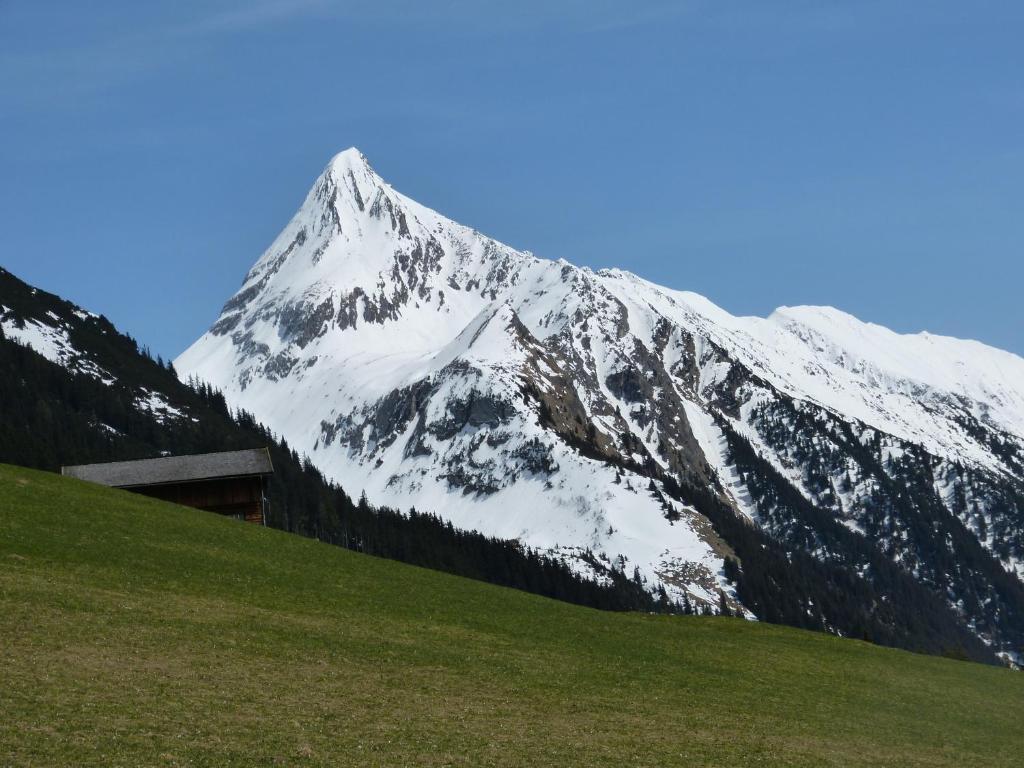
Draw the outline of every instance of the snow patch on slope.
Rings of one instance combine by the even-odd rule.
[[[65,366],[78,354],[72,345],[64,329],[45,324],[33,319],[25,320],[21,328],[12,318],[5,316],[6,308],[0,307],[0,325],[6,337],[24,346],[31,348],[52,362]]]
[[[715,471],[728,497],[733,503],[736,509],[752,521],[757,521],[757,508],[736,468],[728,459],[728,445],[725,436],[711,415],[707,411],[691,401],[684,399],[683,403],[691,428],[704,453],[705,457]]]

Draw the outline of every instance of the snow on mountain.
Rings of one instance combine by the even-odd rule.
[[[935,543],[908,520],[915,515],[945,515],[1004,569],[1013,571],[1024,558],[1019,495],[1024,475],[1024,359],[984,345],[926,334],[901,335],[827,307],[781,308],[767,318],[735,317],[696,294],[665,289],[621,270],[592,271],[512,249],[402,196],[376,174],[358,151],[350,148],[331,160],[292,219],[251,270],[210,330],[176,360],[177,371],[215,383],[234,405],[252,412],[349,490],[364,489],[371,502],[433,510],[456,524],[563,554],[584,570],[615,564],[699,602],[738,599],[722,572],[723,559],[735,554],[694,500],[706,492],[786,544],[829,558],[843,536],[866,530],[888,538],[878,551],[898,562],[922,559]],[[968,590],[966,583],[924,563],[914,575],[936,589]],[[892,483],[927,484],[933,496],[903,510]],[[798,526],[783,518],[804,502],[827,513],[823,522]],[[765,487],[764,472],[799,495],[785,507],[784,492]],[[977,634],[996,643],[1001,629],[986,625]],[[974,591],[995,588],[998,574]],[[883,501],[894,506],[888,515],[877,514]]]
[[[117,377],[110,371],[113,366],[103,363],[103,354],[97,350],[96,340],[114,331],[108,321],[50,294],[40,291],[21,282],[0,267],[0,297],[15,306],[7,306],[0,300],[0,332],[5,338],[32,349],[47,359],[73,372],[96,379],[109,386],[117,384]],[[187,417],[184,412],[170,404],[162,393],[143,387],[134,387],[130,395],[134,408],[154,414],[158,421]]]
[[[0,304],[0,330],[8,338],[24,346],[28,346],[49,360],[62,366],[91,376],[109,384],[114,380],[112,376],[74,346],[69,335],[69,324],[54,312],[50,310],[40,317],[24,319],[17,317],[12,309]]]
[[[759,376],[790,395],[816,402],[831,410],[928,447],[935,454],[983,463],[999,469],[987,448],[955,422],[954,414],[961,410],[997,430],[1024,439],[1024,358],[979,343],[928,334],[901,335],[830,307],[781,307],[768,317],[734,317],[697,294],[667,290],[620,270],[607,270],[600,275],[618,283],[620,292],[629,294],[637,306],[646,306],[655,312],[708,337]]]

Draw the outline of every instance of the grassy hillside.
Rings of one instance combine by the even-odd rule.
[[[731,619],[604,613],[343,550],[287,534],[49,475],[0,464],[0,765],[576,765],[1018,765],[1023,748],[1024,676],[1001,669],[902,652],[819,634]]]

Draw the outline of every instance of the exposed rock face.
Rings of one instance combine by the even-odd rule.
[[[293,219],[250,272],[213,327],[175,362],[181,375],[195,374],[222,388],[232,403],[253,412],[335,479],[374,502],[433,510],[455,523],[567,555],[586,571],[588,562],[617,562],[680,597],[716,605],[740,599],[723,575],[724,558],[740,554],[722,507],[791,553],[802,553],[883,595],[905,577],[941,603],[944,615],[997,649],[1016,653],[1024,639],[1024,359],[975,343],[923,335],[901,336],[827,308],[780,309],[768,319],[733,317],[699,296],[664,289],[617,270],[596,272],[518,252],[403,197],[377,176],[358,152],[349,149],[332,160]],[[846,631],[809,599],[805,609],[829,629]]]

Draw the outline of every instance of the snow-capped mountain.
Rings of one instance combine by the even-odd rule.
[[[255,265],[210,330],[174,362],[181,376],[195,375],[223,389],[230,403],[253,413],[349,491],[363,489],[371,502],[435,511],[455,524],[562,554],[583,570],[610,563],[695,602],[726,603],[768,619],[774,608],[758,598],[753,573],[761,551],[776,545],[846,574],[884,604],[907,578],[928,590],[951,617],[994,648],[1014,654],[1024,643],[1024,359],[979,343],[924,334],[900,335],[827,307],[780,308],[768,318],[734,317],[699,295],[662,288],[621,270],[595,271],[517,251],[440,215],[397,192],[377,175],[356,149],[333,157],[292,219]],[[808,599],[802,607],[815,625],[850,634],[833,609]]]

